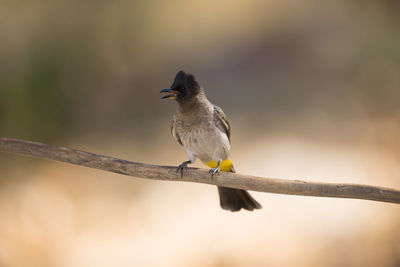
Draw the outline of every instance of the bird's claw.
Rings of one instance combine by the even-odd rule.
[[[214,174],[218,173],[219,175],[220,171],[220,167],[219,166],[215,168],[211,168],[209,171],[210,174],[211,172],[211,176],[212,178]]]
[[[183,173],[184,169],[187,169],[188,162],[184,162],[177,167],[177,172],[176,170],[177,174],[180,170],[181,175],[181,179],[183,177]]]

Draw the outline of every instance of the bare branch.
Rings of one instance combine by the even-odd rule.
[[[223,172],[219,175],[211,178],[208,170],[189,168],[182,179],[176,172],[176,167],[170,166],[162,166],[133,162],[110,157],[72,149],[27,141],[0,137],[0,151],[21,154],[28,156],[54,160],[88,167],[131,176],[150,179],[174,181],[182,181],[202,183],[217,185],[228,187],[262,192],[295,195],[324,197],[347,198],[362,199],[394,203],[400,203],[400,191],[388,188],[356,184],[330,183],[309,182],[297,180],[293,180],[266,178]]]

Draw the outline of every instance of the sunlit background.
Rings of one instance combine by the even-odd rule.
[[[176,166],[186,159],[185,151],[171,138],[169,128],[176,103],[159,99],[159,90],[170,86],[177,71],[182,69],[194,73],[205,89],[210,100],[224,109],[232,125],[232,158],[238,173],[269,177],[316,181],[360,183],[400,188],[400,1],[372,0],[320,1],[316,0],[222,1],[64,1],[2,0],[0,6],[0,136],[24,139],[69,147],[141,162]],[[67,267],[144,266],[400,266],[400,210],[398,205],[358,200],[306,197],[251,193],[265,208],[252,212],[230,213],[219,208],[217,189],[212,186],[189,183],[151,181],[65,164],[0,153],[0,266]]]

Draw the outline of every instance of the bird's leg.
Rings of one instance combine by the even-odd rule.
[[[180,170],[181,174],[181,179],[183,176],[183,170],[186,169],[187,169],[187,165],[193,162],[191,160],[187,160],[189,161],[186,161],[179,165],[177,169],[177,174]]]
[[[219,159],[218,164],[216,168],[211,168],[209,172],[211,173],[211,177],[213,177],[214,174],[217,173],[219,174],[220,172],[220,165],[222,161],[220,160]]]

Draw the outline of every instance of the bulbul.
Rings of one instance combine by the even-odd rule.
[[[174,99],[178,102],[179,107],[173,118],[171,132],[176,141],[184,147],[190,160],[184,162],[178,166],[177,171],[183,175],[183,170],[186,169],[188,164],[193,163],[198,158],[210,168],[211,175],[224,171],[229,172],[235,172],[232,161],[229,157],[230,147],[230,125],[225,114],[221,108],[211,103],[207,98],[203,89],[192,74],[179,70],[170,88],[161,90],[160,93],[169,93],[160,98],[165,99]],[[223,209],[233,211],[238,211],[242,209],[251,210],[263,208],[247,191],[243,190],[218,186],[218,190],[220,199],[220,205]]]

